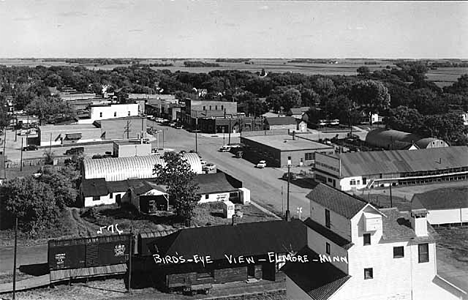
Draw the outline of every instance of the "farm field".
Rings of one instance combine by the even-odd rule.
[[[206,73],[217,70],[238,70],[240,71],[259,72],[264,69],[268,72],[283,73],[287,72],[300,73],[308,75],[337,75],[352,76],[357,74],[356,69],[370,61],[377,63],[374,65],[365,65],[372,71],[394,66],[394,60],[376,59],[335,59],[336,63],[329,64],[321,63],[293,62],[293,59],[280,58],[264,59],[251,59],[252,64],[224,62],[218,62],[221,67],[184,67],[184,61],[201,61],[209,63],[217,63],[214,59],[202,59],[195,58],[191,59],[154,59],[142,60],[139,64],[162,63],[172,63],[172,66],[151,67],[155,70],[168,70],[172,72],[183,71],[181,72]],[[468,74],[468,68],[450,68],[439,68],[436,70],[429,70],[427,74],[428,80],[436,83],[440,88],[449,85],[457,80],[462,74]],[[34,67],[40,65],[48,67],[53,66],[78,66],[76,63],[71,64],[64,61],[45,61],[42,59],[6,59],[4,58],[0,60],[0,65],[11,66],[25,66]],[[92,70],[111,70],[117,67],[127,67],[131,65],[125,64],[119,65],[115,64],[107,65],[100,65],[84,64],[83,66]]]

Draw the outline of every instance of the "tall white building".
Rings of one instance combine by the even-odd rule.
[[[285,268],[288,299],[297,300],[307,299],[334,300],[386,300],[390,299],[415,300],[461,299],[467,293],[437,275],[436,245],[433,235],[433,230],[427,222],[425,209],[414,210],[409,213],[399,212],[396,208],[378,209],[361,199],[352,196],[320,182],[307,196],[310,201],[310,217],[305,222],[308,228],[308,248],[300,251],[312,257],[320,257],[320,260],[302,264],[287,264]]]
[[[139,105],[136,103],[129,103],[127,104],[111,104],[91,105],[90,110],[90,119],[82,119],[77,123],[84,124],[91,124],[97,120],[119,118],[133,116],[139,116]]]

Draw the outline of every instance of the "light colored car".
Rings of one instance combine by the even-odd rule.
[[[262,160],[258,162],[256,166],[258,168],[265,168],[266,166],[266,161],[264,160]]]
[[[218,151],[223,152],[229,152],[231,149],[231,147],[227,145],[224,145],[218,149],[220,150]]]

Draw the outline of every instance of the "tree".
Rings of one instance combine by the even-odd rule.
[[[60,208],[56,205],[53,189],[47,184],[30,177],[16,178],[12,180],[8,180],[4,185],[0,187],[0,195],[7,213],[18,217],[21,231],[26,232],[32,236],[40,235],[41,231],[49,229],[58,223],[60,215]]]
[[[197,195],[198,185],[193,181],[195,174],[191,169],[190,164],[181,155],[174,152],[166,152],[163,157],[166,165],[155,165],[153,172],[157,176],[156,183],[166,185],[168,194],[173,201],[177,216],[186,222],[186,224],[190,224],[193,214],[194,209],[199,200],[199,195]]]
[[[370,69],[366,66],[362,66],[357,69],[358,76],[367,77],[370,75]]]
[[[11,116],[8,112],[8,108],[9,108],[7,100],[4,98],[2,94],[0,94],[0,128],[2,128],[6,127],[10,124]]]
[[[436,137],[445,141],[452,145],[467,145],[467,131],[463,125],[463,121],[461,116],[456,113],[446,113],[448,114],[429,115],[424,117],[424,126],[425,136]]]
[[[291,108],[296,107],[300,107],[301,105],[301,94],[298,90],[294,88],[290,88],[283,93],[281,97],[281,105],[282,107],[283,105],[284,111],[289,111]]]
[[[415,109],[409,108],[406,106],[400,106],[389,110],[389,116],[383,120],[386,124],[386,125],[395,130],[397,130],[419,134],[421,134],[422,129],[424,124],[424,117]]]
[[[261,102],[258,98],[252,98],[254,99],[247,100],[245,103],[247,107],[246,112],[250,115],[254,115],[252,116],[257,117],[267,112],[269,110],[268,109],[265,103]]]
[[[55,201],[57,206],[62,209],[66,206],[74,206],[77,198],[77,191],[75,188],[76,184],[76,180],[78,176],[76,171],[69,167],[65,167],[58,170],[54,168],[45,168],[39,180],[50,186],[54,193]]]
[[[76,117],[76,113],[74,109],[67,103],[56,97],[36,97],[33,101],[26,106],[25,111],[30,115],[37,115],[41,123],[46,122],[51,122],[72,120]]]
[[[349,96],[355,103],[361,106],[362,110],[369,114],[376,113],[385,109],[390,106],[390,96],[387,89],[381,82],[372,80],[364,80],[358,82],[352,86]]]

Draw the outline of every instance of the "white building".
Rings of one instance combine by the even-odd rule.
[[[414,195],[412,201],[412,208],[423,208],[427,209],[428,213],[427,219],[431,225],[442,225],[455,224],[459,225],[468,223],[468,187],[456,187],[452,188],[446,188],[438,189]]]
[[[289,264],[285,266],[287,293],[288,299],[354,300],[386,300],[390,299],[417,300],[461,299],[467,293],[437,275],[436,245],[433,235],[433,229],[427,224],[426,209],[414,210],[410,213],[401,213],[396,208],[379,210],[363,200],[347,194],[324,184],[318,184],[307,196],[310,201],[310,218],[304,222],[308,227],[308,248],[301,250],[299,254],[306,253],[320,257],[321,261],[298,264]]]
[[[136,103],[131,103],[129,104],[114,104],[92,105],[90,107],[90,119],[83,119],[78,122],[81,124],[86,124],[84,123],[91,124],[97,120],[117,118],[132,116],[139,116],[139,105]]]

